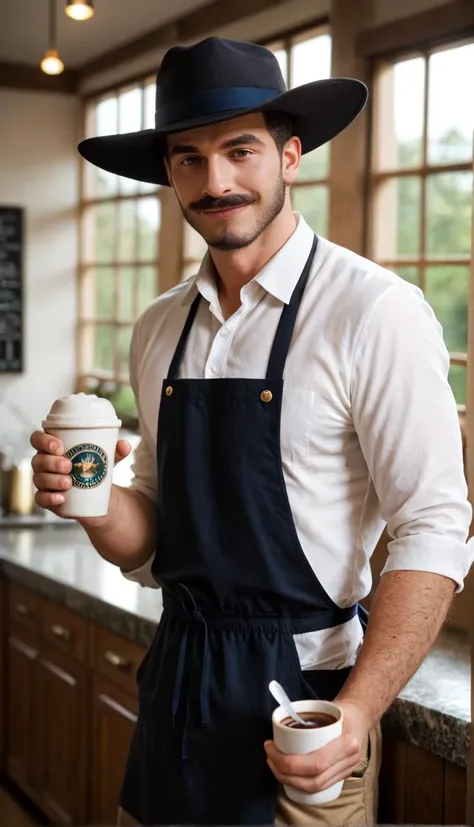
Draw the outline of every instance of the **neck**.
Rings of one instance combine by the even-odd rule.
[[[210,248],[209,252],[216,270],[217,282],[220,301],[225,315],[231,315],[241,305],[240,292],[243,286],[251,281],[288,240],[296,229],[296,220],[288,204],[281,212],[268,228],[248,247],[242,249],[230,251],[222,251]]]

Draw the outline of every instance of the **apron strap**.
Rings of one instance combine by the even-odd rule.
[[[296,318],[309,275],[316,251],[318,239],[315,234],[312,247],[304,268],[292,294],[289,304],[284,306],[281,314],[269,359],[266,376],[267,379],[282,379],[284,368],[294,329]],[[167,380],[177,379],[191,329],[195,319],[202,294],[198,293],[193,302],[181,334],[167,374]]]
[[[292,294],[289,304],[285,304],[281,314],[271,351],[267,368],[266,379],[278,380],[283,378],[284,369],[291,341],[293,335],[296,318],[307,282],[316,251],[318,239],[315,234],[313,241],[312,247],[304,268]]]
[[[192,304],[184,326],[169,368],[167,379],[174,379],[178,378],[179,371],[189,335],[196,315],[201,297],[199,291]]]

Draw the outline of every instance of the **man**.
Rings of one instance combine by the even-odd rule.
[[[140,709],[122,790],[123,813],[143,824],[271,824],[276,817],[285,824],[372,824],[376,817],[376,789],[380,755],[380,719],[430,649],[471,563],[472,549],[466,542],[471,513],[466,494],[457,411],[447,379],[449,360],[438,323],[419,290],[372,263],[313,235],[303,218],[292,213],[290,192],[302,155],[329,140],[349,124],[365,105],[367,89],[357,80],[325,80],[287,91],[273,53],[256,45],[211,38],[193,46],[172,48],[157,73],[156,130],[86,140],[79,146],[84,158],[114,173],[173,187],[187,221],[202,235],[210,248],[197,275],[157,299],[136,324],[131,349],[131,380],[139,409],[142,440],[136,454],[134,483],[130,489],[113,488],[108,516],[81,521],[97,551],[131,579],[163,589],[164,615],[138,676]],[[271,679],[279,680],[293,699],[317,696],[337,701],[344,713],[344,735],[308,756],[282,755],[271,741]],[[68,486],[70,466],[58,441],[37,432],[32,436],[37,503],[54,511]],[[364,640],[358,603],[370,590],[370,557],[386,522],[392,539]],[[283,783],[306,793],[324,789],[345,778],[341,798],[320,808],[294,803],[283,793]],[[117,444],[117,461],[129,452],[123,440]]]

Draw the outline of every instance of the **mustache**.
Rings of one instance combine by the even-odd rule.
[[[258,198],[257,194],[241,195],[234,194],[224,197],[214,198],[210,196],[205,196],[201,199],[190,204],[189,208],[196,211],[213,210],[220,210],[248,205],[255,202]]]

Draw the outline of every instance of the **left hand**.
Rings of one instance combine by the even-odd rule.
[[[276,778],[281,783],[311,794],[321,791],[350,776],[362,757],[362,750],[366,742],[370,726],[364,712],[355,702],[335,699],[335,703],[343,710],[344,715],[342,735],[336,738],[323,747],[306,755],[286,755],[278,750],[273,741],[267,741],[264,745],[269,766]]]

